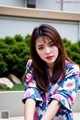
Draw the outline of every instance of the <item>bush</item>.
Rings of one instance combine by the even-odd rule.
[[[66,51],[68,55],[72,60],[78,64],[80,64],[80,41],[79,41],[76,43],[71,43],[71,41],[70,41],[65,38],[64,37],[63,41]]]
[[[24,38],[23,37],[23,36],[16,34],[18,35],[13,36],[15,37],[13,38],[9,36],[6,36],[3,40],[1,37],[0,42],[0,61],[1,59],[0,64],[0,77],[2,77],[6,76],[11,73],[16,75],[17,77],[21,78],[25,70],[25,66],[28,59],[30,59],[29,44],[30,35],[29,35]]]
[[[0,77],[2,77],[6,76],[11,73],[11,74],[15,74],[17,77],[21,78],[25,70],[26,63],[29,58],[30,60],[30,56],[29,45],[30,36],[29,34],[24,37],[19,34],[18,34],[13,37],[13,38],[9,36],[6,36],[6,37],[2,39],[1,37],[0,40]],[[71,41],[70,41],[65,38],[63,40],[64,45],[66,49],[67,53],[72,60],[77,63],[80,64],[80,41],[79,41],[76,43],[71,43]]]
[[[12,45],[16,43],[16,40],[15,39],[10,37],[11,36],[6,36],[4,39],[4,43],[8,45]]]

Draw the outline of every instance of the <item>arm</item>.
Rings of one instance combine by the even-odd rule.
[[[36,82],[34,78],[33,74],[31,70],[29,72],[28,70],[30,67],[32,62],[33,61],[29,60],[26,65],[26,71],[28,71],[26,75],[26,79],[24,83],[25,92],[23,97],[22,101],[25,105],[24,106],[24,120],[33,120],[34,116],[35,109],[36,105],[36,101],[42,101],[42,97],[41,97],[36,85]]]
[[[52,120],[57,112],[61,105],[57,100],[52,100],[52,102],[50,104],[43,117],[41,120]]]
[[[37,102],[33,99],[28,98],[28,100],[27,98],[25,102],[24,113],[24,120],[33,120],[34,116],[35,109],[36,103]]]

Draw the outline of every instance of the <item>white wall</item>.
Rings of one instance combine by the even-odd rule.
[[[76,12],[80,12],[80,0],[40,0],[36,0],[36,8],[43,9],[52,10],[56,10],[61,11],[62,8],[64,10],[62,11]],[[0,5],[11,6],[23,7],[27,7],[27,0],[0,0]],[[62,1],[63,5],[61,5],[61,1]]]
[[[76,97],[75,102],[73,106],[73,111],[76,112],[80,112],[80,102],[79,104],[80,98],[80,91],[79,89]]]
[[[80,0],[63,0],[63,11],[76,12],[80,12]]]
[[[0,92],[0,114],[2,110],[5,110],[10,112],[10,117],[21,116],[25,115],[24,114],[24,104],[22,103],[22,99],[24,92],[22,91],[12,91],[10,92],[6,91],[4,92]]]
[[[79,34],[80,36],[79,32],[80,28],[80,24],[77,22],[61,21],[53,20],[35,19],[20,18],[10,17],[0,17],[0,30],[1,28],[0,33],[0,38],[3,37],[8,36],[12,36],[12,37],[16,34],[20,34],[24,36],[27,34],[31,34],[33,29],[35,29],[33,28],[43,23],[46,23],[51,25],[55,27],[59,32],[62,38],[66,37],[67,39],[73,41],[71,42],[75,42],[80,38]]]
[[[23,7],[25,6],[25,0],[0,0],[0,5],[8,6],[12,6]]]
[[[55,1],[57,0],[36,0],[36,8],[44,9],[55,10],[61,10],[61,4],[59,4]],[[58,0],[60,1],[62,0]]]
[[[24,114],[24,103],[23,105],[22,100],[24,93],[24,91],[10,91],[12,92],[4,91],[6,92],[2,91],[4,92],[0,92],[0,114],[2,110],[6,110],[10,111],[10,117],[12,117],[23,116]],[[80,102],[79,104],[80,98],[80,91],[78,91],[75,102],[73,107],[73,111],[76,112],[80,112]]]
[[[45,9],[53,10],[57,10],[61,11],[61,10],[65,11],[74,12],[80,12],[80,0],[36,0],[36,8]],[[61,3],[61,1],[62,1],[62,2]],[[61,6],[61,4],[62,4],[62,5]]]

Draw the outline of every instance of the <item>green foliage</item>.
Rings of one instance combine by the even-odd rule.
[[[19,35],[21,34],[16,34],[14,37],[14,40],[15,38],[16,42],[20,42],[24,40],[23,36]]]
[[[5,77],[5,73],[8,71],[6,62],[4,61],[3,56],[0,52],[0,76],[3,76],[3,73]]]
[[[13,36],[15,37],[13,38],[9,36],[6,36],[3,40],[1,37],[0,42],[0,77],[2,77],[6,76],[11,73],[16,75],[17,77],[21,78],[24,73],[27,60],[30,59],[29,43],[30,35],[29,35],[24,38],[23,37],[23,36],[16,34],[18,35]]]
[[[79,42],[75,43],[80,47],[80,40],[77,41]]]
[[[79,41],[75,43],[71,43],[71,41],[70,41],[65,38],[64,37],[63,41],[66,51],[69,57],[75,62],[79,64],[80,64],[80,39]]]
[[[29,46],[29,41],[27,40],[29,40],[31,36],[29,34],[25,36],[25,41],[28,46]]]
[[[31,36],[29,34],[24,37],[19,34],[18,34],[13,37],[13,38],[9,36],[7,36],[4,38],[0,38],[0,77],[2,77],[6,76],[11,73],[11,74],[15,74],[17,77],[21,78],[25,71],[25,68],[27,60],[30,59],[30,55],[29,42]],[[72,60],[77,63],[80,64],[80,40],[76,43],[71,43],[71,41],[70,41],[65,38],[64,37],[63,41],[65,48],[67,52],[67,53]]]
[[[13,38],[9,36],[6,36],[4,39],[4,43],[10,45],[12,45],[16,43],[16,40]]]
[[[80,87],[79,85],[79,89],[80,91]]]

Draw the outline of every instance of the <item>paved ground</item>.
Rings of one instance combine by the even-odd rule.
[[[80,112],[76,113],[74,113],[74,120],[80,120]]]
[[[24,117],[22,116],[20,117],[13,117],[8,120],[24,120]],[[80,113],[74,113],[74,120],[80,120]]]
[[[9,119],[11,120],[24,120],[24,117],[22,116],[20,117],[13,117]]]

